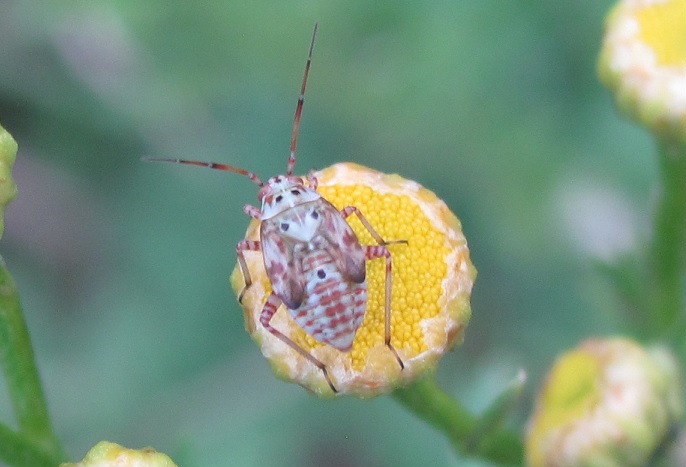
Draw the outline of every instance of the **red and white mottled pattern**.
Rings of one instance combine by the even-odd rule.
[[[266,271],[275,294],[284,302],[294,320],[310,335],[319,341],[343,351],[349,351],[356,332],[362,321],[366,307],[365,248],[360,245],[353,231],[335,207],[322,198],[314,201],[296,204],[267,220],[263,220],[260,228],[262,249]],[[303,186],[298,191],[308,191]]]
[[[356,332],[363,320],[366,307],[367,293],[365,282],[360,283],[351,281],[339,271],[332,257],[323,249],[314,248],[303,255],[303,272],[306,282],[306,297],[300,307],[288,310],[290,314],[300,327],[317,340],[345,352],[350,351]]]

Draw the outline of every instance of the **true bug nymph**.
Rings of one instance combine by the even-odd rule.
[[[239,302],[253,282],[245,258],[245,252],[262,252],[266,272],[273,288],[260,314],[260,323],[270,332],[320,369],[332,391],[337,392],[325,364],[270,324],[272,318],[282,303],[287,307],[291,316],[299,326],[316,340],[344,352],[350,351],[357,331],[363,320],[367,304],[366,261],[382,257],[386,260],[385,283],[385,343],[403,369],[404,365],[391,343],[391,291],[392,263],[387,244],[357,208],[351,205],[339,211],[317,192],[317,178],[310,173],[306,179],[293,175],[298,132],[317,28],[315,24],[295,113],[290,150],[286,174],[273,176],[265,184],[252,172],[226,164],[179,159],[146,158],[150,161],[160,161],[194,165],[238,173],[246,176],[260,187],[258,195],[262,209],[249,205],[244,206],[244,213],[260,221],[260,241],[242,240],[236,246],[237,258],[245,280],[245,286],[239,296]],[[345,219],[352,214],[356,215],[378,244],[369,246],[361,245],[352,229]]]

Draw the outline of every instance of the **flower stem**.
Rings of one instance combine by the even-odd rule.
[[[2,425],[0,432],[0,459],[18,459],[18,453],[28,446],[33,446],[32,452],[25,455],[49,458],[54,466],[64,457],[63,452],[50,424],[47,407],[34,359],[33,351],[15,283],[1,257],[0,259],[0,360],[8,385],[9,393],[18,424],[19,432],[15,433]],[[16,465],[43,465],[42,464],[18,464]]]
[[[663,185],[656,213],[654,238],[650,250],[652,272],[654,332],[659,337],[676,328],[683,330],[685,306],[684,299],[684,266],[686,258],[686,149],[678,145],[663,142],[660,147],[661,178]]]
[[[25,436],[15,432],[3,424],[0,424],[0,460],[8,465],[19,467],[54,467],[60,464],[60,459],[53,454],[47,453]]]
[[[420,418],[444,433],[449,439],[456,450],[465,455],[476,456],[500,465],[518,466],[523,464],[523,448],[519,435],[513,432],[502,430],[491,433],[483,433],[479,440],[475,439],[474,434],[478,429],[479,421],[464,407],[455,399],[439,388],[433,375],[429,375],[407,387],[395,390],[392,394],[398,401]]]

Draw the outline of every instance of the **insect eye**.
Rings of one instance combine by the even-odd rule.
[[[295,195],[296,196],[300,194],[300,191],[296,189],[292,190],[291,189],[291,194]]]
[[[277,195],[275,199],[275,200],[277,203],[281,201],[283,198],[283,196],[281,195]]]
[[[287,223],[282,223],[280,226],[283,231],[287,231],[289,228],[289,224]]]
[[[319,215],[317,211],[312,211],[311,215],[313,219],[318,219]]]

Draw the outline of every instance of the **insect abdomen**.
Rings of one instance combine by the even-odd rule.
[[[315,249],[304,253],[302,272],[306,279],[306,297],[301,306],[289,311],[292,317],[303,330],[320,342],[330,345],[342,351],[346,352],[350,350],[357,330],[363,321],[367,298],[366,282],[358,283],[352,282],[344,278],[329,255],[321,249]]]

